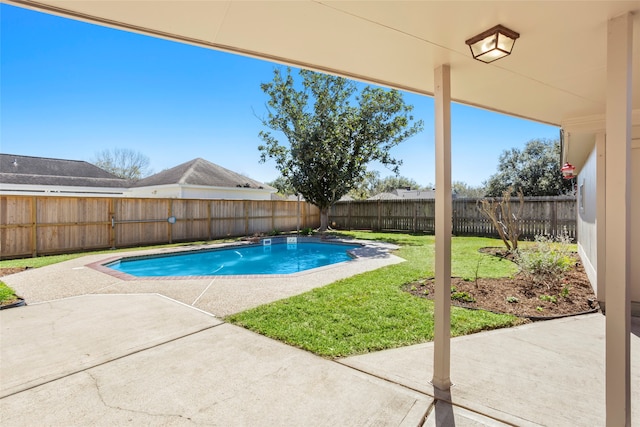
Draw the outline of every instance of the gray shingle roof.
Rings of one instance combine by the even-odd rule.
[[[131,187],[144,187],[161,185],[180,184],[219,187],[240,187],[258,189],[258,188],[273,189],[273,188],[263,183],[259,182],[210,162],[201,158],[197,158],[192,160],[135,182]]]
[[[375,195],[368,198],[367,200],[392,200],[399,199],[399,198],[396,194],[383,192],[384,193],[379,193]]]
[[[14,184],[37,185],[92,187],[128,188],[128,182],[90,163],[83,161],[24,156],[0,153],[0,183]]]

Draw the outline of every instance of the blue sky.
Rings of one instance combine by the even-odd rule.
[[[279,174],[272,160],[260,165],[259,133],[263,128],[258,117],[265,115],[267,98],[260,88],[260,83],[270,81],[276,64],[107,28],[0,4],[0,153],[92,161],[102,149],[130,148],[149,156],[152,170],[157,172],[199,157],[263,182],[274,180]],[[522,148],[531,138],[558,138],[558,128],[461,105],[453,104],[452,109],[452,146],[453,180],[478,186],[497,170],[498,158],[502,151],[514,147]],[[415,107],[413,115],[424,120],[424,131],[394,148],[391,154],[404,162],[399,173],[423,185],[435,182],[433,120],[433,98],[405,93],[405,101]],[[393,174],[380,165],[371,165],[385,177]]]

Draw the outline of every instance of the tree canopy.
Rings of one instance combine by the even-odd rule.
[[[480,198],[485,197],[486,189],[484,185],[478,186],[472,186],[462,181],[454,181],[452,184],[452,189],[457,197],[468,198]]]
[[[266,184],[277,189],[279,194],[286,196],[297,194],[293,188],[287,178],[286,178],[281,175],[274,180],[270,182],[266,182]]]
[[[486,183],[486,196],[500,197],[506,189],[512,188],[512,195],[516,195],[521,189],[525,196],[553,196],[565,194],[571,190],[571,182],[563,180],[560,168],[560,145],[558,140],[538,139],[529,140],[523,150],[514,148],[505,151],[499,156],[498,172],[490,177]]]
[[[300,69],[301,84],[296,85],[290,69],[284,73],[275,68],[273,81],[261,84],[261,88],[268,97],[268,114],[261,122],[269,129],[259,133],[264,144],[259,146],[262,163],[269,158],[274,159],[278,169],[296,191],[308,201],[319,207],[321,212],[321,230],[326,229],[328,224],[328,210],[338,200],[363,181],[366,176],[368,162],[378,161],[397,173],[402,162],[393,158],[390,153],[390,149],[423,129],[422,121],[414,121],[410,113],[414,107],[405,104],[401,92],[368,86],[360,90],[355,82],[343,78]],[[284,136],[289,145],[280,143],[279,136]]]
[[[121,178],[134,181],[150,175],[153,172],[149,169],[150,159],[145,155],[132,149],[122,148],[116,148],[114,149],[106,149],[96,154],[93,164]]]

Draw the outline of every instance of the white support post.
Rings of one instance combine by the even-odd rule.
[[[610,20],[608,24],[607,51],[607,79],[605,165],[606,216],[605,220],[606,238],[605,248],[606,348],[606,426],[631,426],[630,371],[630,198],[631,171],[630,167],[631,147],[632,44],[633,24],[632,15],[628,13]]]
[[[450,70],[449,65],[443,65],[435,69],[434,75],[435,115],[435,157],[436,179],[435,202],[435,273],[436,279],[434,317],[434,364],[432,384],[438,389],[447,390],[451,387],[450,372],[450,349],[451,275],[451,240],[452,218],[451,163]]]
[[[606,152],[605,143],[605,132],[596,134],[596,177],[599,177],[596,181],[596,190],[595,194],[596,200],[596,242],[597,246],[596,251],[596,297],[599,302],[606,302],[606,203],[606,187],[605,183],[606,171],[605,157]]]

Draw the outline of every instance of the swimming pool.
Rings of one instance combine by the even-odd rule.
[[[351,260],[348,251],[362,246],[351,244],[307,242],[299,242],[294,244],[280,243],[265,245],[236,246],[222,249],[202,250],[189,252],[120,259],[104,266],[136,277],[215,276],[273,274],[290,274]]]

